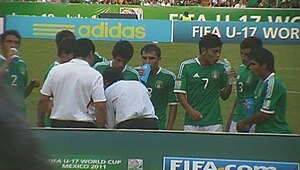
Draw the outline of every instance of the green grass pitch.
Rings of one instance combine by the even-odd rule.
[[[275,57],[275,61],[276,73],[282,78],[286,85],[288,91],[287,116],[288,122],[293,133],[300,134],[300,117],[298,113],[300,98],[300,91],[299,80],[300,70],[299,53],[300,45],[265,45],[266,48],[272,51]],[[42,81],[46,70],[55,59],[56,55],[56,50],[54,40],[34,39],[23,39],[21,43],[20,56],[27,62],[29,71],[29,79],[38,79]],[[181,61],[186,60],[184,59],[195,57],[198,53],[198,43],[158,43],[158,45],[161,49],[162,53],[161,66],[162,66],[176,73],[178,67]],[[34,89],[31,95],[26,99],[27,119],[29,126],[36,126],[37,103],[39,98],[39,89]],[[240,64],[239,45],[237,44],[224,44],[221,58],[227,57],[235,69]],[[111,59],[111,50],[115,42],[99,41],[94,41],[97,50],[100,54],[108,59]],[[147,43],[133,43],[135,50],[135,52],[133,57],[129,63],[130,66],[135,66],[140,65],[140,60],[139,55],[141,47]],[[227,114],[231,109],[235,93],[233,92],[230,98],[226,101],[221,101],[221,106],[223,118],[225,119]],[[184,111],[180,105],[175,124],[175,129],[182,130]]]

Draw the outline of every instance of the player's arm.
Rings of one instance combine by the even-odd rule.
[[[25,86],[25,97],[28,97],[31,93],[33,89],[39,87],[40,85],[40,84],[39,80],[30,80],[29,84],[28,84],[26,88]]]
[[[48,104],[50,100],[50,96],[44,95],[45,94],[40,94],[40,98],[38,104],[37,115],[38,113],[37,118],[37,126],[40,127],[44,127],[44,121],[46,113],[48,109]]]
[[[231,93],[232,89],[232,85],[227,84],[220,92],[220,96],[222,99],[223,100],[227,100],[229,97]]]
[[[96,102],[94,103],[95,105],[95,112],[96,122],[96,126],[100,128],[105,128],[106,116],[107,115],[106,108],[106,102]]]
[[[236,100],[238,99],[235,99],[232,109],[227,116],[226,123],[225,122],[225,127],[224,131],[227,132],[229,132],[230,126],[232,121],[233,113],[235,109],[236,105]]]
[[[177,104],[175,105],[169,105],[169,111],[167,125],[166,129],[169,130],[173,130],[173,128],[175,121],[177,113],[177,108],[178,108]]]
[[[236,82],[229,82],[227,81],[231,78],[234,78],[235,80],[236,74],[236,73],[234,69],[231,69],[228,73],[224,74],[222,80],[221,79],[223,85],[225,81],[226,82],[228,83],[225,83],[225,87],[221,89],[220,94],[220,98],[221,96],[222,100],[226,100],[228,99],[230,95],[232,90],[232,85]],[[228,80],[225,80],[226,79]]]
[[[258,123],[263,122],[270,118],[272,115],[273,114],[262,112],[263,111],[259,111],[257,112],[253,115],[242,120],[237,123],[237,129],[238,131],[242,131],[249,125]]]
[[[191,106],[188,102],[186,97],[185,93],[177,93],[178,99],[180,103],[191,117],[196,120],[198,120],[202,119],[202,116],[200,112],[193,108]]]

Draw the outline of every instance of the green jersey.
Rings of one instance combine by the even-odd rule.
[[[272,115],[269,119],[265,121],[260,123],[256,123],[256,129],[255,127],[256,132],[261,133],[290,133],[286,119],[285,115],[286,107],[287,95],[286,88],[284,84],[280,78],[273,73],[272,73],[264,80],[259,82],[255,91],[255,110],[256,112],[260,111],[266,114],[268,114]]]
[[[55,62],[51,64],[46,72],[45,76],[44,77],[44,83],[48,75],[52,68],[60,64],[56,61]]]
[[[168,70],[160,67],[156,74],[154,75],[150,74],[148,78],[147,82],[145,85],[152,96],[150,98],[155,110],[155,113],[158,118],[157,124],[158,124],[159,129],[165,129],[166,127],[166,121],[167,117],[166,114],[167,106],[170,105],[177,105],[178,103],[176,96],[174,92],[175,76],[175,74]]]
[[[4,95],[3,92],[7,94],[4,94],[8,96],[9,96],[9,100],[5,101],[7,102],[6,106],[10,108],[14,114],[15,112],[18,117],[24,118],[26,114],[25,105],[25,89],[28,83],[28,74],[27,67],[26,63],[22,60],[20,58],[20,60],[16,62],[12,62],[6,70],[1,80],[0,79],[3,90],[2,88],[3,93],[1,95]],[[3,65],[6,59],[1,55],[0,56],[0,67]]]
[[[259,81],[259,77],[255,77],[250,70],[247,69],[246,66],[242,64],[243,65],[240,65],[237,71],[237,75],[236,92],[237,92],[236,103],[233,114],[233,116],[232,120],[235,122],[237,122],[245,118],[246,117],[244,105],[246,99],[249,100],[253,101],[254,99],[254,93],[256,86]],[[253,106],[249,106],[247,107],[251,107]]]
[[[139,81],[140,79],[139,80],[139,75],[137,71],[126,65],[122,72],[123,74],[124,81],[125,80],[135,80]],[[105,62],[99,62],[94,65],[93,68],[100,72],[102,74],[106,68],[112,67],[112,61],[107,61]]]
[[[104,62],[108,60],[107,59],[101,56],[99,53],[95,52],[94,55],[94,60],[92,65],[93,67],[96,63],[100,62]]]
[[[52,69],[54,67],[60,64],[61,63],[59,63],[56,61],[54,61],[49,67],[47,71],[46,72],[45,76],[44,77],[44,83],[46,79],[47,78],[49,73]],[[47,114],[44,120],[45,127],[51,127],[51,123],[50,114]]]
[[[203,116],[202,120],[195,120],[186,113],[184,125],[203,126],[207,126],[211,125],[222,124],[222,120],[219,100],[220,94],[220,90],[224,88],[228,83],[228,79],[223,64],[217,63],[210,65],[206,66],[202,66],[197,58],[187,60],[181,63],[175,84],[175,93],[185,93],[187,98],[188,103],[195,109],[199,111]]]

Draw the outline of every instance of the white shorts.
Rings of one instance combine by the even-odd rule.
[[[229,132],[238,132],[237,129],[237,122],[231,121],[230,128],[229,127]],[[249,130],[249,133],[255,133],[255,124],[251,126]]]
[[[184,131],[198,131],[213,132],[223,132],[223,129],[221,124],[215,124],[217,125],[201,126],[185,125],[184,126]]]

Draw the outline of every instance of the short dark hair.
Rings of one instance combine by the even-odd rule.
[[[141,56],[143,52],[147,53],[152,52],[154,51],[159,59],[161,55],[161,51],[159,47],[155,44],[145,44],[147,45],[143,46],[140,52]]]
[[[199,44],[199,50],[201,53],[201,48],[205,48],[207,49],[209,48],[222,47],[223,43],[222,42],[218,36],[214,34],[210,34],[210,33],[205,35],[200,39]]]
[[[69,54],[74,52],[74,48],[76,43],[76,40],[71,38],[69,38],[62,40],[59,44],[57,50],[57,55],[59,56],[64,53]]]
[[[82,38],[77,40],[76,40],[74,52],[74,57],[81,57],[85,58],[90,54],[91,50],[93,54],[95,51],[95,47],[93,43],[90,39],[86,38]]]
[[[18,31],[14,30],[8,30],[4,32],[1,34],[1,43],[3,43],[8,35],[12,35],[16,36],[21,42],[21,36]]]
[[[62,40],[69,38],[75,39],[75,35],[69,30],[63,30],[61,31],[56,34],[55,41],[57,46],[59,45]]]
[[[129,61],[132,57],[134,52],[134,49],[131,43],[125,40],[121,40],[117,42],[114,46],[112,50],[112,54],[113,58],[118,57],[122,57],[120,58],[127,60],[125,61]]]
[[[103,79],[105,82],[106,80],[108,84],[107,87],[116,82],[120,80],[123,80],[123,74],[120,70],[112,68],[113,67],[109,67],[104,70],[102,76],[103,74]]]
[[[262,47],[257,47],[252,49],[248,56],[250,60],[254,60],[261,65],[263,64],[267,64],[267,69],[271,72],[275,72],[275,66],[274,57],[272,53],[268,50]]]
[[[262,40],[258,38],[253,36],[254,37],[248,37],[243,40],[240,44],[240,49],[250,48],[251,49],[259,47],[263,47],[263,45]]]

